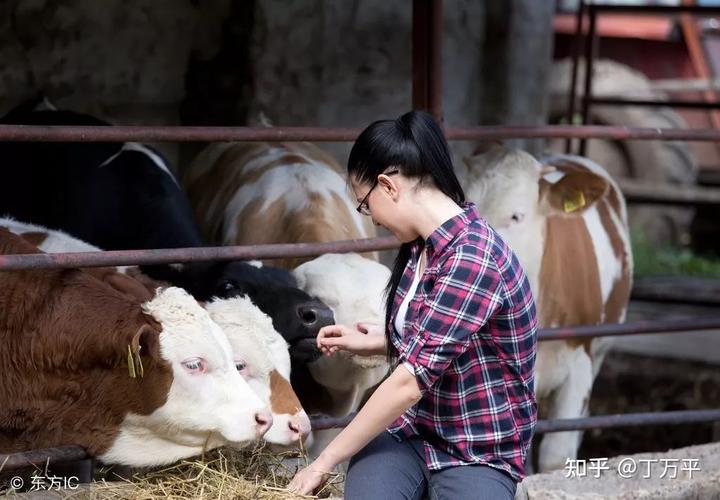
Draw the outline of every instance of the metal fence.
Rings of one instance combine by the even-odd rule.
[[[311,244],[291,244],[117,251],[0,256],[0,271],[28,269],[153,264],[198,261],[248,259],[270,259],[288,257],[308,257],[330,252],[361,252],[392,249],[398,246],[397,239],[380,238]],[[353,141],[361,129],[324,127],[198,127],[174,126],[157,127],[127,126],[89,127],[67,126],[28,126],[0,125],[0,141],[77,142],[182,141]],[[645,128],[617,126],[558,126],[445,127],[448,140],[466,140],[520,138],[593,138],[651,140],[720,141],[720,130],[697,130]],[[413,107],[428,110],[442,123],[443,119],[441,98],[442,0],[413,0]],[[720,328],[720,317],[703,319],[654,321],[609,325],[570,327],[542,330],[539,334],[539,341],[714,329]],[[584,418],[538,421],[537,432],[551,432],[631,425],[711,421],[720,420],[720,409],[621,415],[608,415]],[[83,450],[74,446],[0,455],[0,470],[8,470],[49,461],[60,462],[88,458]],[[352,416],[339,418],[315,417],[312,424],[315,430],[345,426]],[[698,201],[670,195],[656,197],[646,192],[639,202],[694,204]],[[617,6],[590,5],[591,27],[594,13],[600,9],[617,10]],[[675,12],[674,8],[658,7],[653,10]],[[575,95],[570,100],[570,111],[574,113]],[[692,8],[687,10],[705,13],[706,9]],[[585,98],[583,114],[590,102]],[[573,71],[573,84],[577,74]]]

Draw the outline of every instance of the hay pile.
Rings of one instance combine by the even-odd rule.
[[[112,499],[150,500],[171,499],[239,499],[280,500],[304,498],[327,498],[333,496],[342,497],[341,483],[345,479],[339,474],[331,478],[317,497],[303,497],[291,493],[284,488],[296,471],[297,466],[287,466],[289,462],[303,467],[307,462],[305,456],[297,452],[273,453],[262,445],[253,450],[239,451],[226,448],[212,451],[196,459],[184,460],[175,465],[138,474],[126,481],[110,481],[100,480],[87,487],[68,494],[65,498],[101,500]]]

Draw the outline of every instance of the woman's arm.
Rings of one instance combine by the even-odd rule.
[[[393,372],[377,389],[351,422],[325,449],[316,460],[303,470],[299,471],[287,487],[293,491],[303,494],[310,494],[323,484],[336,465],[348,459],[361,449],[408,409],[420,400],[421,395],[414,376],[404,367],[399,366]]]

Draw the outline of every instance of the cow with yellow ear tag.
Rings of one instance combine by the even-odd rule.
[[[602,167],[584,157],[565,155],[549,157],[539,161],[526,152],[495,145],[465,159],[469,171],[466,195],[477,205],[479,213],[498,231],[515,252],[527,274],[537,303],[540,327],[552,327],[624,322],[631,290],[633,264],[625,200],[617,185]],[[561,340],[538,343],[536,389],[541,416],[545,418],[571,418],[586,415],[593,381],[610,346],[610,338],[599,338],[584,340]],[[575,459],[581,436],[580,432],[546,433],[540,446],[539,470],[563,467],[567,458]]]

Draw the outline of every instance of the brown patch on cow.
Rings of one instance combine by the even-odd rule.
[[[239,245],[248,245],[282,243],[312,243],[370,237],[358,230],[355,220],[348,210],[347,205],[337,193],[333,193],[330,201],[320,193],[308,193],[308,205],[299,211],[289,211],[281,198],[268,205],[265,210],[261,211],[264,200],[258,198],[247,205],[237,218],[237,236],[233,243]],[[293,269],[303,263],[313,259],[314,257],[273,259],[265,264],[288,269]],[[377,254],[365,253],[367,257],[377,259]]]
[[[624,314],[630,299],[632,283],[632,279],[629,260],[630,258],[630,250],[622,239],[619,231],[624,229],[614,222],[610,210],[611,202],[606,201],[596,204],[602,226],[609,238],[614,255],[617,260],[621,262],[621,277],[615,281],[604,307],[605,322],[610,323],[617,323],[624,320]],[[620,212],[616,212],[617,220],[622,223]]]
[[[540,184],[544,202],[548,204],[554,213],[565,213],[565,201],[578,199],[577,193],[583,193],[584,204],[571,213],[575,214],[580,213],[583,209],[604,198],[610,185],[607,179],[592,172],[581,166],[567,163],[561,163],[555,166],[566,175],[557,182],[552,184],[543,180]]]
[[[22,238],[32,245],[38,247],[40,247],[47,238],[49,234],[45,232],[36,231],[32,232],[21,233]]]
[[[599,271],[595,264],[596,256],[592,240],[582,216],[571,217],[551,216],[546,219],[545,243],[539,278],[539,295],[538,299],[539,323],[540,327],[586,325],[600,323],[602,318],[602,301]],[[567,340],[568,344],[573,347],[582,346],[590,356],[591,338],[582,340]]]
[[[131,298],[145,302],[151,300],[155,295],[154,291],[157,286],[150,288],[144,283],[127,274],[119,273],[116,267],[97,267],[93,268],[83,268],[83,271],[101,281],[115,290]],[[138,275],[143,275],[138,271]]]
[[[0,451],[10,452],[72,444],[82,446],[92,455],[102,454],[114,443],[122,423],[128,413],[148,415],[164,404],[173,378],[171,367],[160,357],[158,344],[161,327],[153,318],[143,313],[140,301],[111,288],[86,272],[76,269],[57,270],[25,270],[0,273],[0,368],[4,376],[0,388]],[[0,254],[40,253],[38,248],[6,230],[0,228]],[[144,378],[129,378],[127,364],[128,346],[142,358]]]
[[[273,369],[270,375],[270,389],[271,393],[270,400],[270,408],[273,413],[278,414],[285,414],[294,415],[302,411],[302,406],[289,381],[282,377],[277,370]]]

